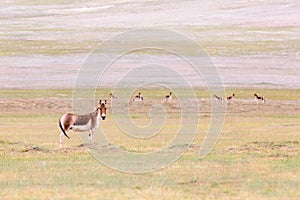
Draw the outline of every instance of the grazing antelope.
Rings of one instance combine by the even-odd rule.
[[[263,103],[267,102],[266,101],[264,97],[262,95],[261,97],[259,96],[255,93],[254,96],[257,103],[258,103],[259,100]]]
[[[223,102],[224,102],[224,101],[223,97],[219,97],[216,95],[214,95],[215,101],[217,102],[221,102],[219,101]]]
[[[229,102],[232,101],[235,96],[235,94],[231,94],[233,95],[227,97],[227,101]]]
[[[113,95],[115,94],[110,93],[109,96],[111,101],[113,101],[117,99],[117,96]]]
[[[172,92],[170,92],[168,96],[167,94],[165,97],[165,101],[166,103],[171,101],[172,99]]]
[[[60,135],[60,148],[62,147],[63,139],[64,135],[65,136],[70,139],[68,135],[67,136],[67,131],[71,130],[79,132],[89,131],[89,141],[92,141],[92,137],[95,130],[99,127],[100,121],[100,116],[104,121],[106,117],[106,108],[105,104],[107,103],[106,99],[104,103],[100,100],[97,109],[93,112],[89,114],[83,115],[79,115],[68,113],[64,114],[59,120],[59,126],[62,131]]]
[[[140,91],[135,97],[133,100],[134,101],[143,101],[143,97]]]

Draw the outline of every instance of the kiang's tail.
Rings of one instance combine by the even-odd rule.
[[[68,135],[66,133],[63,127],[62,128],[61,119],[59,119],[59,126],[64,134],[68,139],[70,139]]]

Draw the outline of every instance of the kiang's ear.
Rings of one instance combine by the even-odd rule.
[[[105,104],[107,104],[107,100],[105,100]]]
[[[99,100],[99,104],[101,104],[101,100]]]

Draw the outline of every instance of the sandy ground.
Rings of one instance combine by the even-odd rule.
[[[101,42],[121,32],[137,28],[156,27],[171,29],[185,34],[193,39],[207,51],[219,71],[225,86],[300,88],[299,41],[299,4],[297,0],[279,1],[272,0],[252,1],[212,1],[208,2],[195,0],[189,1],[156,2],[151,0],[137,1],[128,1],[124,0],[116,1],[51,1],[45,0],[38,3],[30,0],[18,1],[1,1],[0,22],[0,88],[72,88],[76,80],[77,73],[91,51]],[[137,62],[142,58],[136,57],[122,64],[130,69],[132,62]],[[104,82],[103,85],[109,86],[112,82]],[[148,61],[145,60],[139,64],[143,64]],[[115,73],[122,73],[118,69]]]
[[[66,56],[41,56],[36,55],[28,57],[0,57],[0,71],[2,76],[0,80],[0,88],[31,88],[35,89],[52,88],[72,88],[75,84],[78,73],[86,58],[86,55]],[[243,56],[235,57],[211,57],[211,59],[217,69],[225,87],[249,87],[272,88],[300,88],[300,71],[299,58],[295,57],[265,57]],[[101,79],[101,86],[110,87],[118,83],[117,77],[121,77],[125,75],[124,70],[130,71],[139,65],[142,66],[155,60],[156,63],[165,64],[166,59],[170,60],[166,66],[172,69],[185,67],[186,73],[181,76],[188,78],[193,86],[205,86],[202,78],[197,74],[192,74],[188,72],[193,71],[188,67],[179,64],[167,57],[154,57],[148,56],[148,58],[142,57],[141,58],[133,57],[124,61],[117,63],[105,77]],[[156,76],[152,80],[154,81],[163,82],[168,74],[163,74],[159,77],[154,71],[153,74],[143,74],[148,76],[149,83],[150,81],[149,77]],[[138,63],[133,66],[132,63]]]

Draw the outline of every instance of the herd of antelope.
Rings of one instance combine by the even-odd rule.
[[[260,103],[258,102],[265,103],[266,101],[266,100],[263,96],[259,96],[255,93],[254,92],[254,97],[257,104]],[[220,97],[216,95],[214,95],[214,98],[216,102],[225,102],[223,97]],[[235,96],[234,92],[232,95],[227,97],[226,100],[227,102],[231,102],[234,98]]]
[[[60,139],[60,149],[63,145],[63,140],[64,136],[70,139],[67,133],[70,130],[80,132],[84,132],[88,131],[89,135],[88,139],[91,143],[95,130],[100,126],[100,119],[105,120],[106,116],[106,112],[107,108],[106,109],[107,99],[103,103],[100,99],[98,106],[94,112],[88,114],[80,115],[70,113],[66,113],[61,116],[59,120],[59,126],[61,130]],[[214,95],[215,102],[225,102],[225,99],[229,103],[235,98],[235,94],[233,94],[225,98]],[[254,96],[257,103],[262,102],[260,103],[265,103],[266,101],[265,97],[259,96],[255,92]],[[132,100],[134,102],[139,101],[143,103],[144,99],[140,91]],[[172,91],[163,98],[165,103],[171,102],[173,94],[172,95]],[[117,96],[111,93],[109,95],[111,102],[117,100]]]

